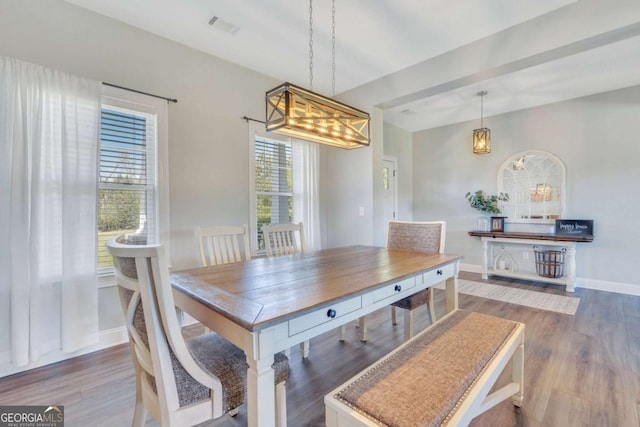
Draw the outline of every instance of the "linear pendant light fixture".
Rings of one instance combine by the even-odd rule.
[[[369,128],[370,115],[360,110],[313,92],[313,4],[309,0],[310,66],[310,91],[287,82],[271,90],[266,93],[266,130],[272,132],[340,148],[349,149],[362,147],[370,145]],[[335,96],[335,0],[332,0],[332,88]]]
[[[483,126],[483,97],[489,92],[485,91],[479,91],[476,95],[481,97],[481,127],[478,129],[474,129],[473,134],[473,154],[486,154],[491,152],[491,131]]]

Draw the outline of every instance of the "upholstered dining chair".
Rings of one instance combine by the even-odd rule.
[[[392,249],[401,249],[435,253],[444,253],[445,243],[446,221],[413,222],[409,221],[389,221],[388,225],[386,247]],[[392,304],[392,324],[397,324],[397,308],[406,310],[404,314],[404,335],[406,340],[412,337],[414,333],[413,313],[415,309],[427,303],[432,323],[436,322],[433,292],[431,287],[413,294]]]
[[[267,256],[276,256],[293,254],[298,253],[305,253],[306,249],[305,244],[303,222],[297,224],[293,223],[273,224],[265,225],[262,227],[267,254]]]
[[[203,267],[214,265],[224,264],[238,262],[251,259],[249,239],[248,227],[246,224],[241,226],[228,225],[204,227],[195,226],[195,236],[199,246],[201,263]]]
[[[116,280],[128,331],[136,377],[136,399],[133,426],[144,426],[148,412],[163,426],[177,426],[194,425],[229,413],[233,415],[246,399],[246,378],[248,365],[243,351],[215,333],[207,333],[187,340],[183,337],[176,314],[164,247],[160,245],[127,245],[123,235],[107,241],[107,249],[114,259]],[[285,383],[288,377],[289,366],[287,357],[281,353],[274,357],[277,425],[286,427],[286,402]]]
[[[389,221],[387,229],[386,247],[393,249],[401,249],[434,253],[444,253],[446,221],[438,221],[419,222],[411,221]],[[414,310],[423,305],[428,305],[431,322],[436,323],[436,319],[433,294],[431,287],[399,300],[392,304],[392,324],[397,325],[397,308],[406,310],[404,314],[404,337],[406,341],[414,335]],[[363,342],[367,340],[367,321],[366,317],[359,318],[360,338]],[[339,340],[344,340],[346,328],[342,327]]]
[[[296,223],[267,224],[262,227],[263,234],[267,255],[269,257],[294,254],[299,253],[305,253],[306,247],[304,236],[304,231],[303,222]],[[310,350],[310,345],[308,340],[300,344],[300,349],[303,358],[308,358]]]

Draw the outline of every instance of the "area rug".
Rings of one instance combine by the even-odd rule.
[[[520,305],[533,308],[566,314],[575,315],[581,298],[557,295],[486,283],[461,279],[458,279],[459,293]],[[444,289],[445,285],[442,283],[436,286],[438,289]]]

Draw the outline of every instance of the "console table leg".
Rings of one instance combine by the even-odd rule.
[[[566,255],[566,269],[567,267],[566,275],[566,291],[571,293],[575,292],[575,277],[576,267],[575,258],[576,250],[575,245],[568,245]]]
[[[482,275],[482,279],[488,279],[488,246],[489,246],[487,241],[483,239],[482,243],[483,255]]]

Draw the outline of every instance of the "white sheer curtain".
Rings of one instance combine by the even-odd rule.
[[[0,57],[0,237],[2,243],[0,255],[0,292],[9,306],[9,332],[0,334],[10,342],[2,344],[3,350],[10,353],[15,366],[25,366],[52,351],[73,352],[98,341],[96,246],[97,157],[99,129],[101,83],[10,58]]]
[[[317,143],[294,139],[293,142],[293,209],[294,215],[293,222],[303,222],[304,226],[305,241],[307,250],[314,250],[321,249],[321,243],[319,209],[319,149]]]

